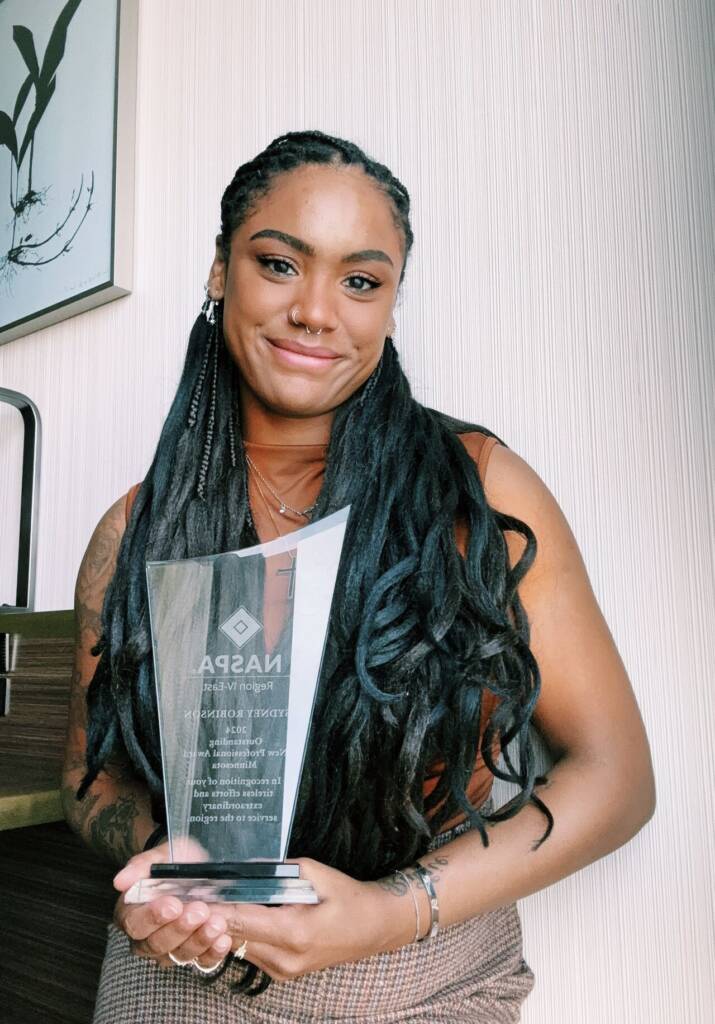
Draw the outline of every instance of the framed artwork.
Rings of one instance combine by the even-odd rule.
[[[127,294],[131,290],[137,33],[137,0],[0,0],[0,344]]]

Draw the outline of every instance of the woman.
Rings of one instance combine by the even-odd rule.
[[[648,743],[628,678],[596,602],[571,531],[552,495],[527,464],[487,432],[423,407],[412,398],[392,341],[394,308],[412,243],[407,192],[388,170],[350,143],[312,131],[282,136],[237,172],[222,199],[222,227],[207,287],[207,303],[192,332],[184,372],[152,465],[141,486],[118,500],[99,522],[83,560],[77,583],[78,646],[65,777],[67,819],[94,847],[124,866],[114,881],[120,895],[168,854],[157,829],[164,817],[144,578],[145,561],[211,554],[272,539],[351,504],[308,760],[289,851],[320,895],[320,905],[277,907],[182,904],[171,896],[140,906],[118,902],[97,1002],[96,1021],[516,1021],[534,978],[523,958],[516,900],[549,885],[626,843],[653,816],[655,795]],[[546,778],[536,777],[528,726],[535,723],[556,761]],[[521,787],[508,806],[495,813],[488,796],[495,773]],[[495,759],[516,736],[519,750],[498,773]],[[218,975],[206,985],[199,972]]]

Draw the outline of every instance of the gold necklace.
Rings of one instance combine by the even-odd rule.
[[[245,457],[248,464],[256,474],[263,482],[273,496],[279,502],[279,513],[284,515],[287,510],[299,516],[309,518],[310,514],[315,509],[315,502],[303,511],[292,508],[284,499],[283,500],[272,487],[262,474],[250,456],[246,453]],[[265,502],[265,499],[259,486],[259,490]]]
[[[257,479],[256,480],[256,486],[260,496],[267,511],[275,531],[278,537],[281,537],[282,535],[278,528],[269,504]]]
[[[295,592],[295,570],[296,552],[285,552],[290,559],[290,567],[277,570],[277,575],[290,575],[290,579],[287,596],[290,599],[294,598]],[[256,480],[256,486],[268,513],[278,538],[282,537],[272,513],[270,506],[257,479]]]

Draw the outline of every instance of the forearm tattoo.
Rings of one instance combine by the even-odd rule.
[[[399,874],[392,874],[377,881],[378,886],[384,891],[399,897],[409,895],[410,885],[414,882],[421,886],[419,878],[413,868],[407,867]],[[449,858],[443,853],[431,855],[429,860],[421,862],[423,867],[427,870],[434,884],[438,883],[441,879],[443,870],[448,866]]]
[[[399,897],[408,894],[409,890],[409,884],[403,875],[392,874],[377,881],[378,886],[386,892]]]
[[[434,854],[429,860],[421,862],[423,867],[427,870],[432,880],[435,884],[441,880],[443,870],[449,863],[448,857],[444,855],[438,855]]]
[[[84,632],[88,631],[98,638],[101,634],[102,627],[101,622],[101,609],[97,609],[86,603],[76,596],[75,601],[75,624],[77,637],[81,637]]]
[[[87,838],[94,849],[111,860],[124,863],[135,854],[134,829],[135,823],[140,814],[136,799],[132,796],[119,796],[115,802],[102,808],[94,817],[89,818]]]

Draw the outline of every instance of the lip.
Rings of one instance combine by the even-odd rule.
[[[325,367],[338,358],[338,354],[326,348],[315,346],[307,346],[291,339],[273,338],[265,336],[277,356],[283,361],[293,365],[321,367]]]

